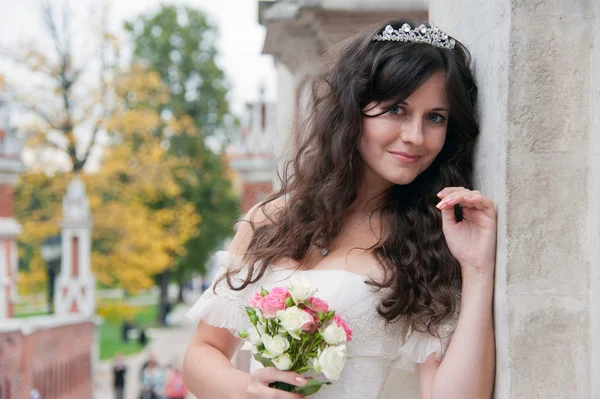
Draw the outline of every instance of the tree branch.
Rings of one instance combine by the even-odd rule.
[[[21,106],[27,110],[34,113],[35,114],[44,120],[51,128],[57,130],[61,128],[57,126],[54,123],[46,113],[34,105],[33,104],[21,103]]]

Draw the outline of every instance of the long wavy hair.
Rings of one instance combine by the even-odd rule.
[[[230,288],[240,290],[259,280],[270,265],[282,258],[290,258],[302,263],[311,249],[326,247],[339,235],[347,212],[357,198],[364,164],[357,148],[362,132],[363,109],[372,102],[395,105],[408,97],[435,72],[445,71],[450,110],[445,145],[430,167],[409,184],[394,186],[383,194],[377,210],[382,224],[382,234],[376,244],[369,248],[385,271],[383,281],[368,281],[379,289],[388,288],[378,308],[378,313],[390,322],[406,317],[413,328],[438,335],[438,327],[456,311],[461,283],[460,265],[450,252],[443,236],[441,214],[435,206],[439,200],[435,194],[447,186],[471,187],[472,160],[474,141],[479,131],[475,108],[477,89],[470,68],[470,53],[459,41],[453,50],[422,43],[380,42],[371,40],[389,24],[398,29],[405,23],[417,26],[412,20],[396,19],[372,27],[343,43],[328,54],[330,60],[312,80],[312,94],[307,119],[295,129],[294,135],[301,138],[299,148],[283,176],[281,189],[260,204],[271,223],[257,225],[251,221],[253,236],[243,259],[249,270],[245,280],[240,286],[233,286],[230,275],[226,276]],[[281,197],[285,197],[284,205],[267,213],[265,206]],[[462,217],[457,206],[457,217]]]

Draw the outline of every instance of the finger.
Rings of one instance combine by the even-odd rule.
[[[443,198],[450,193],[460,190],[466,189],[463,187],[447,187],[445,188],[436,194],[439,198]]]
[[[442,209],[441,213],[442,217],[442,227],[445,226],[451,226],[457,224],[456,216],[455,212],[454,207],[450,207],[449,209]]]
[[[446,205],[448,205],[448,207],[452,207],[457,204],[463,199],[467,197],[477,196],[482,194],[478,191],[474,190],[474,191],[467,189],[463,189],[447,194],[438,204],[438,209],[442,209],[447,208]]]
[[[465,189],[463,189],[463,190],[447,194],[436,206],[440,210],[453,208],[452,207],[456,204],[456,198],[468,195],[469,191]]]
[[[307,380],[299,374],[294,372],[288,371],[282,371],[274,367],[267,367],[261,370],[257,370],[254,374],[256,378],[265,383],[269,383],[278,381],[287,383],[293,385],[298,386],[302,386],[306,384]]]
[[[460,205],[464,207],[473,208],[480,210],[485,210],[487,206],[484,200],[484,196],[480,195],[474,195],[476,196],[467,197],[463,198],[460,202]]]
[[[274,388],[270,388],[266,386],[261,386],[251,392],[251,394],[254,398],[261,399],[300,399],[305,397],[299,394],[284,391]]]

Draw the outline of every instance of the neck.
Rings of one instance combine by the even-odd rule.
[[[385,197],[385,193],[393,186],[393,184],[382,178],[375,172],[366,165],[364,172],[363,172],[356,199],[350,208],[349,212],[363,212],[366,214],[372,214],[381,204]]]

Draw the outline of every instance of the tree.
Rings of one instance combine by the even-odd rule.
[[[227,161],[223,156],[212,151],[206,144],[206,137],[225,136],[227,131],[235,127],[236,120],[230,113],[226,98],[228,89],[224,74],[216,63],[217,52],[216,45],[217,30],[202,12],[188,7],[163,6],[159,12],[150,16],[143,16],[125,26],[131,33],[134,44],[134,62],[140,62],[157,72],[168,88],[171,101],[158,107],[161,115],[170,115],[174,118],[191,118],[195,129],[182,131],[170,137],[170,153],[186,161],[188,168],[179,171],[177,181],[181,188],[183,197],[195,205],[201,221],[197,234],[188,241],[186,256],[179,259],[175,269],[177,279],[180,285],[180,301],[183,283],[187,269],[205,272],[204,266],[210,254],[232,231],[231,227],[239,212],[239,205],[228,176]],[[163,275],[159,279],[164,282],[168,276]]]
[[[189,7],[163,6],[156,14],[149,16],[140,16],[134,21],[125,24],[125,29],[130,32],[134,45],[134,62],[141,61],[160,74],[162,80],[169,88],[171,101],[163,106],[161,111],[165,110],[177,117],[186,115],[192,118],[197,129],[206,137],[234,126],[235,120],[231,114],[227,100],[228,86],[223,70],[216,63],[218,52],[216,47],[217,27],[210,23],[206,15],[200,11]]]
[[[86,26],[93,28],[85,32],[77,32],[72,28],[75,17],[67,2],[58,7],[56,2],[44,1],[41,5],[41,14],[45,31],[50,42],[44,51],[28,46],[15,51],[2,50],[0,54],[17,66],[21,72],[26,72],[28,77],[27,81],[36,83],[28,86],[22,86],[23,79],[18,79],[18,86],[5,83],[5,89],[15,103],[19,105],[33,117],[27,128],[30,138],[26,146],[39,152],[61,153],[66,155],[67,165],[76,173],[82,170],[90,158],[111,110],[111,82],[119,54],[119,47],[115,37],[106,30],[106,6],[102,2],[99,12],[93,12],[99,18]],[[77,57],[74,41],[82,35],[88,35],[90,30],[93,35],[86,41],[88,53]]]
[[[117,278],[121,285],[130,291],[153,286],[153,277],[171,268],[178,258],[185,256],[185,244],[195,233],[200,220],[195,209],[182,195],[174,171],[186,168],[185,162],[169,154],[167,136],[184,129],[194,128],[192,122],[172,119],[164,124],[157,111],[157,104],[169,101],[168,92],[157,74],[138,66],[120,77],[117,87],[119,101],[107,125],[112,137],[112,144],[106,151],[100,172],[89,177],[92,194],[91,203],[96,218],[94,249],[99,256],[93,260],[99,270],[104,270],[107,278]]]
[[[87,187],[93,219],[92,267],[99,283],[109,287],[122,287],[131,293],[154,286],[154,277],[173,266],[186,252],[185,244],[196,232],[199,222],[195,207],[184,199],[174,171],[186,169],[184,161],[170,155],[168,151],[168,141],[161,135],[193,128],[193,122],[172,120],[165,124],[157,113],[155,103],[168,101],[168,93],[158,75],[141,68],[136,68],[131,71],[123,72],[115,90],[121,100],[116,102],[114,111],[106,125],[111,134],[111,143],[106,149],[98,172],[81,175]],[[28,272],[23,274],[22,288],[33,290],[43,288],[45,283],[44,264],[39,254],[39,245],[47,236],[57,234],[62,216],[62,199],[73,173],[58,173],[51,176],[42,172],[24,174],[16,187],[16,213],[24,228],[20,243],[21,264]]]
[[[40,248],[41,243],[48,237],[57,235],[60,231],[61,208],[62,200],[71,177],[71,174],[57,174],[53,176],[38,172],[23,174],[15,187],[15,214],[23,229],[22,234],[18,235],[19,265],[22,271],[19,283],[19,291],[23,294],[31,294],[43,291],[47,286],[47,280],[46,265],[41,256]]]

